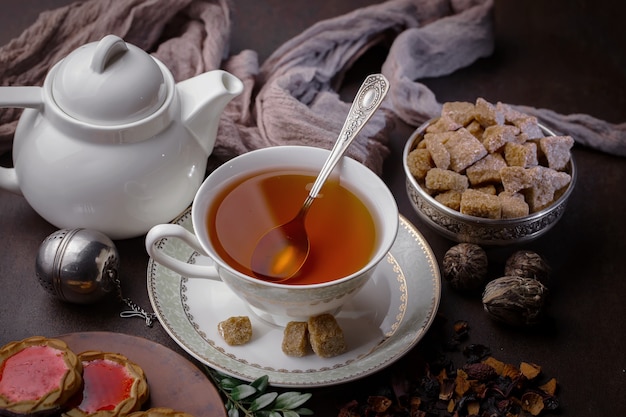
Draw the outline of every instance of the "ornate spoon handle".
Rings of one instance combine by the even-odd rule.
[[[381,74],[374,74],[368,76],[364,81],[358,91],[347,116],[338,138],[328,158],[320,171],[303,206],[303,210],[306,211],[334,168],[356,136],[378,108],[382,102],[387,93],[389,86],[387,79]]]

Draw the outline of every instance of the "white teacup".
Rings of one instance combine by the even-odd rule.
[[[305,146],[278,146],[252,151],[241,155],[225,163],[210,174],[198,190],[192,205],[191,216],[195,235],[181,226],[173,224],[162,224],[153,227],[146,236],[146,249],[154,261],[188,278],[205,278],[223,281],[237,296],[243,300],[257,316],[271,323],[283,325],[290,321],[306,321],[309,317],[325,313],[337,313],[345,302],[351,298],[368,280],[378,263],[385,258],[396,237],[398,226],[398,209],[394,198],[389,189],[379,177],[364,165],[348,157],[343,157],[333,172],[333,176],[338,176],[341,185],[348,189],[364,203],[374,220],[376,234],[373,253],[366,264],[356,272],[325,283],[303,285],[269,282],[239,272],[218,255],[207,230],[207,213],[211,204],[224,187],[238,177],[259,171],[278,168],[305,170],[317,173],[329,154],[328,150]],[[206,255],[214,261],[214,266],[191,264],[174,258],[159,249],[159,241],[164,238],[179,238],[201,254]]]

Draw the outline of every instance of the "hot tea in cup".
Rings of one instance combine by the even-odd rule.
[[[234,268],[245,275],[265,279],[251,267],[251,258],[263,235],[272,228],[289,221],[300,208],[315,180],[315,172],[291,169],[272,170],[253,172],[248,176],[236,179],[226,186],[209,207],[206,224],[209,237],[218,255]],[[325,184],[308,213],[305,224],[310,243],[310,251],[303,266],[296,275],[285,281],[291,285],[318,284],[347,276],[359,270],[369,262],[376,245],[376,227],[374,219],[367,206],[354,193],[337,181],[330,180]]]
[[[398,210],[393,196],[382,180],[365,166],[347,156],[342,159],[310,208],[305,224],[311,244],[309,256],[296,276],[283,283],[270,282],[254,274],[249,261],[259,240],[268,230],[293,218],[298,211],[329,151],[305,146],[281,146],[252,151],[230,160],[210,174],[197,192],[192,207],[193,234],[174,224],[158,225],[151,229],[146,238],[146,250],[155,261],[186,277],[220,279],[260,317],[273,323],[284,324],[292,320],[305,320],[311,316],[327,312],[334,313],[363,286],[379,262],[384,258],[394,242],[398,227]],[[164,238],[180,238],[196,250],[212,259],[216,266],[188,264],[161,251],[157,242]]]

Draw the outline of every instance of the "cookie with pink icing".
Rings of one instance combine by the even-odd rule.
[[[61,412],[67,401],[82,389],[82,365],[76,354],[63,341],[39,336],[35,336],[22,340],[9,343],[0,349],[0,415],[12,417],[31,415],[44,416]]]

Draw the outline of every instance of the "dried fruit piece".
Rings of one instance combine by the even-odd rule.
[[[536,324],[540,320],[548,294],[548,289],[538,280],[513,276],[506,276],[493,280],[487,284],[483,293],[482,300],[485,311],[493,318],[497,320],[511,325],[520,326]]]
[[[552,378],[549,380],[544,384],[538,387],[540,390],[551,396],[554,396],[556,392],[557,384],[557,380],[554,378]]]
[[[463,320],[457,320],[453,325],[453,330],[456,337],[463,337],[467,336],[467,333],[469,329],[469,324],[467,321]]]
[[[382,396],[369,396],[367,400],[368,407],[371,407],[374,412],[379,413],[384,413],[392,405],[392,401],[386,397]]]
[[[467,409],[468,415],[478,415],[480,408],[480,403],[477,401],[471,401],[467,403]]]
[[[522,362],[521,361],[520,368],[520,372],[529,380],[531,380],[535,378],[539,375],[541,371],[541,367],[538,365],[532,363]]]
[[[468,243],[460,243],[450,248],[443,257],[443,273],[444,277],[455,290],[475,290],[482,287],[487,273],[488,265],[488,260],[486,252],[479,245]]]
[[[451,399],[455,391],[455,379],[450,378],[446,378],[441,381],[440,386],[439,400],[447,401]]]
[[[522,406],[522,410],[530,412],[534,417],[540,414],[544,407],[543,398],[540,394],[531,391],[527,391],[522,395],[521,400]]]
[[[455,381],[455,393],[460,397],[464,396],[470,389],[472,385],[466,372],[462,369],[457,369],[457,375]]]
[[[493,357],[489,357],[482,361],[493,368],[494,368],[498,375],[502,375],[505,365],[503,362],[498,360]]]
[[[506,377],[507,377],[512,380],[516,380],[520,377],[521,373],[519,369],[515,366],[511,364],[505,363],[502,370],[501,375],[501,376]]]

